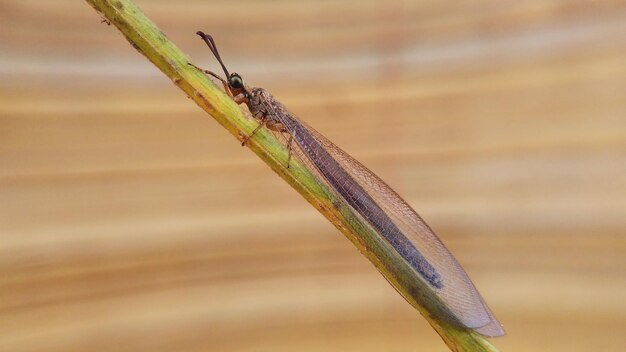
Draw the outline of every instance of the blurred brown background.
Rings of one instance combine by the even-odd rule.
[[[252,154],[199,109],[82,1],[4,0],[0,4],[0,351],[447,351],[439,337],[337,230]],[[504,351],[625,351],[626,311],[626,4],[622,1],[315,1],[193,1],[137,0],[138,5],[199,65],[216,70],[218,65],[194,32],[201,29],[215,36],[226,64],[253,84],[268,88],[295,113],[380,174],[422,214],[459,259],[509,333],[493,343]]]

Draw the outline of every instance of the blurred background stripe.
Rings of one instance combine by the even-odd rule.
[[[0,351],[295,351],[447,351],[437,335],[345,238],[261,162],[193,104],[82,1],[0,0]],[[266,87],[291,110],[380,175],[424,217],[463,264],[509,334],[493,343],[504,351],[623,351],[626,309],[626,4],[622,1],[312,1],[187,1],[139,0],[135,2],[198,66],[219,70],[208,48],[193,34],[199,29],[214,35],[226,65],[253,85]]]

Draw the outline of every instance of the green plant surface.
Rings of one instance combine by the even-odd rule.
[[[317,179],[314,172],[296,160],[292,160],[291,167],[286,169],[287,153],[282,142],[266,129],[260,129],[246,145],[318,210],[350,240],[376,267],[400,294],[423,315],[442,338],[452,351],[497,351],[484,337],[470,329],[463,328],[448,322],[437,313],[442,305],[435,296],[431,294],[417,274],[381,236],[347,206],[337,199],[333,192]],[[245,115],[237,104],[210,80],[206,75],[189,65],[189,60],[130,0],[85,0],[109,22],[117,27],[134,48],[149,60],[193,100],[198,105],[239,140],[250,133],[259,124]]]

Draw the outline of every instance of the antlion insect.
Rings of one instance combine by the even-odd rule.
[[[220,80],[229,96],[239,104],[244,103],[259,124],[250,135],[243,139],[242,146],[263,126],[277,132],[289,134],[288,148],[290,161],[293,141],[319,173],[321,182],[325,182],[353,211],[365,220],[410,266],[422,281],[422,297],[435,297],[426,306],[431,312],[456,325],[471,329],[483,335],[492,337],[505,335],[504,329],[492,313],[461,266],[421,217],[394,191],[371,171],[293,115],[265,89],[247,86],[239,74],[228,72],[219,54],[213,38],[199,31],[197,33],[209,47],[224,71],[226,79],[210,71],[198,69]]]

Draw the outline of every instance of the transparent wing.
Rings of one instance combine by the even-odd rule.
[[[339,148],[314,129],[301,121],[287,110],[285,106],[274,99],[269,92],[257,88],[256,93],[263,96],[258,106],[252,107],[266,109],[268,119],[273,122],[282,124],[292,134],[306,161],[318,171],[317,176],[327,184],[348,204],[359,214],[367,218],[370,223],[380,231],[382,236],[395,243],[390,243],[432,289],[432,293],[436,295],[459,323],[480,333],[489,336],[502,336],[504,331],[483,300],[468,276],[460,265],[431,229],[401,197],[371,171]],[[359,207],[364,213],[353,207]]]
[[[338,147],[310,126],[298,120],[324,148],[328,151],[362,188],[366,190],[374,200],[387,214],[402,232],[427,260],[441,275],[444,286],[434,292],[448,308],[460,323],[486,336],[501,336],[505,333],[502,327],[487,306],[465,271],[445,246],[426,223],[422,219],[401,197],[376,175],[359,162]]]

